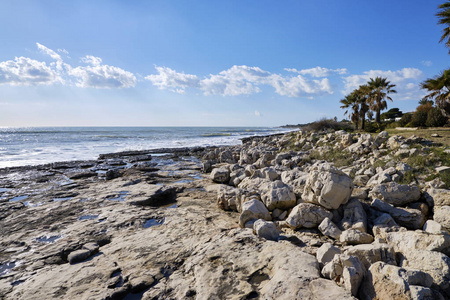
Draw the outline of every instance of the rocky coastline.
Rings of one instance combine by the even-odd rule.
[[[445,158],[450,156],[450,150],[417,137],[389,136],[385,131],[376,136],[342,131],[314,132],[295,131],[290,133],[244,139],[242,145],[225,147],[166,149],[105,154],[94,160],[0,169],[0,299],[11,299],[446,299],[450,298],[450,191],[443,175],[450,169]]]

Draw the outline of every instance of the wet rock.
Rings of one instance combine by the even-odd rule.
[[[142,190],[140,194],[134,195],[129,197],[130,203],[134,205],[143,206],[151,206],[155,207],[169,204],[175,202],[176,198],[176,189],[173,187],[160,186],[154,185],[148,185],[145,190]]]
[[[325,209],[317,205],[309,203],[300,203],[292,209],[291,213],[290,213],[285,221],[287,225],[293,229],[297,229],[303,227],[310,228],[314,228],[318,226],[326,217],[330,219],[333,217],[332,213]]]
[[[95,172],[90,171],[86,170],[78,170],[80,171],[71,172],[67,174],[67,177],[74,180],[79,179],[92,177],[97,176],[97,173]]]

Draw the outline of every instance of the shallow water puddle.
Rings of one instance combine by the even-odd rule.
[[[173,204],[169,206],[164,207],[163,205],[163,208],[168,209],[177,208],[178,206],[176,202],[175,204]]]
[[[107,196],[107,200],[112,201],[116,201],[123,202],[125,201],[125,197],[129,194],[129,191],[119,191],[118,194]]]
[[[159,219],[151,218],[153,219],[148,219],[143,225],[144,228],[150,228],[148,227],[158,226],[163,224],[165,220],[165,218]]]
[[[192,179],[185,179],[177,181],[173,182],[176,184],[179,183],[177,184],[182,184],[189,183],[195,181]]]
[[[65,201],[70,200],[74,197],[63,197],[59,198],[53,198],[53,201],[57,202],[61,201]]]
[[[99,217],[97,216],[99,215],[84,215],[80,217],[79,216],[79,220],[93,220]]]
[[[0,267],[0,276],[2,276],[8,274],[16,265],[16,263],[12,262],[7,262],[9,263],[1,264]]]
[[[28,196],[26,195],[22,196],[17,196],[9,200],[9,202],[14,202],[23,200],[28,198]]]
[[[23,203],[25,204],[24,205],[28,207],[35,207],[43,205],[43,202],[34,203],[27,201]]]
[[[36,241],[43,243],[53,243],[62,237],[61,235],[56,235],[54,236],[44,236],[37,238],[36,237]]]
[[[0,193],[3,193],[8,191],[12,189],[8,188],[0,188]]]

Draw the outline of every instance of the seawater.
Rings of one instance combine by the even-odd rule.
[[[0,168],[30,165],[36,165],[60,161],[83,160],[97,159],[99,154],[110,153],[132,150],[147,150],[161,148],[171,148],[201,146],[237,145],[241,143],[240,139],[244,137],[273,134],[290,131],[283,128],[259,127],[28,127],[26,128],[0,128]]]

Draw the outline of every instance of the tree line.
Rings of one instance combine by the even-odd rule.
[[[340,100],[341,108],[346,109],[345,113],[355,125],[357,130],[360,124],[362,130],[366,130],[366,115],[372,120],[372,114],[375,113],[375,121],[378,127],[381,128],[381,111],[388,108],[386,100],[393,101],[390,95],[396,93],[395,84],[391,84],[386,78],[380,77],[372,78],[365,84],[360,86]],[[428,79],[421,83],[420,87],[427,91],[427,95],[420,101],[418,106],[413,114],[405,114],[400,123],[403,126],[409,125],[416,126],[442,126],[449,123],[450,111],[450,69],[446,69],[434,78]],[[445,25],[440,42],[445,42],[446,47],[450,48],[450,0],[438,6],[438,24]]]

